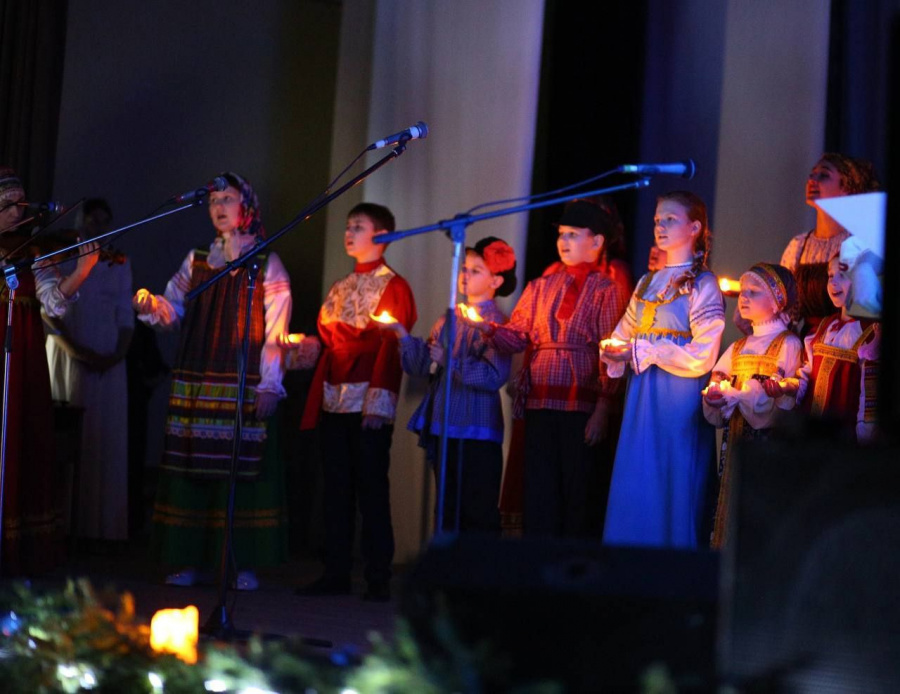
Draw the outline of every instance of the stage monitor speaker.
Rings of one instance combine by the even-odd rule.
[[[592,692],[636,688],[650,665],[663,662],[684,691],[709,690],[713,681],[718,564],[718,556],[712,553],[604,547],[598,542],[550,540],[503,540],[481,537],[462,537],[443,544],[435,542],[410,573],[401,601],[401,613],[408,619],[419,642],[430,652],[441,649],[434,622],[443,605],[463,642],[471,647],[486,643],[513,676],[504,686],[551,679],[562,683],[567,691]],[[497,690],[500,682],[486,682],[487,691]]]
[[[795,442],[769,442],[749,444],[737,450],[735,500],[731,507],[729,543],[723,555],[719,660],[721,675],[741,690],[761,687],[764,691],[835,692],[900,692],[900,449],[867,449],[809,438]]]

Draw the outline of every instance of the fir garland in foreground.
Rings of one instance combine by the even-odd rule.
[[[41,595],[22,585],[15,587],[13,596],[3,601],[12,608],[0,621],[0,682],[6,694],[48,694],[86,692],[98,694],[199,694],[212,691],[251,694],[326,694],[333,692],[428,694],[493,690],[509,676],[505,660],[484,644],[474,649],[462,644],[445,612],[436,618],[433,631],[441,647],[441,656],[425,656],[404,621],[398,620],[394,641],[388,642],[373,634],[373,652],[356,664],[340,657],[322,658],[303,650],[299,641],[268,642],[252,639],[243,650],[220,644],[201,644],[199,663],[190,666],[174,656],[156,653],[151,649],[149,627],[137,619],[131,594],[96,593],[87,579],[69,582],[63,591]],[[519,694],[556,694],[563,689],[558,683],[542,682],[502,688]]]

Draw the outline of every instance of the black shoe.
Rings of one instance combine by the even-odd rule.
[[[349,578],[342,578],[340,579],[323,576],[313,582],[295,589],[294,594],[302,596],[328,596],[347,595],[351,594],[351,583]]]
[[[389,581],[370,581],[368,585],[367,589],[363,596],[363,600],[374,602],[390,602],[391,596]]]

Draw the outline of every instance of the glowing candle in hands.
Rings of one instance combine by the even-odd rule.
[[[725,379],[719,381],[713,381],[705,388],[701,392],[703,396],[709,394],[713,397],[721,397],[724,392],[731,389],[731,384],[729,380]]]
[[[383,324],[388,325],[393,324],[398,322],[387,310],[383,310],[380,314],[376,315],[374,314],[370,314],[370,318],[375,321]]]
[[[459,303],[458,306],[463,316],[468,320],[474,323],[484,322],[484,320],[474,306],[469,306],[464,303]]]
[[[600,341],[601,348],[605,350],[610,348],[615,349],[620,349],[630,345],[632,341],[624,341],[617,338],[608,338]]]

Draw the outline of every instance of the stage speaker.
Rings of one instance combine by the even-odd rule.
[[[462,537],[444,543],[435,541],[409,574],[401,601],[401,611],[410,623],[419,643],[433,655],[443,648],[437,615],[448,616],[462,642],[472,649],[486,644],[497,666],[497,680],[485,682],[487,691],[538,680],[554,680],[564,684],[566,691],[593,692],[637,688],[642,676],[654,663],[664,663],[684,691],[707,690],[713,682],[718,560],[713,553],[603,547],[599,542]]]
[[[721,629],[719,647],[720,676],[743,690],[807,692],[900,692],[900,449],[869,449],[834,443],[817,437],[795,442],[772,442],[749,444],[737,450],[735,500],[731,505],[729,544],[722,557]]]

